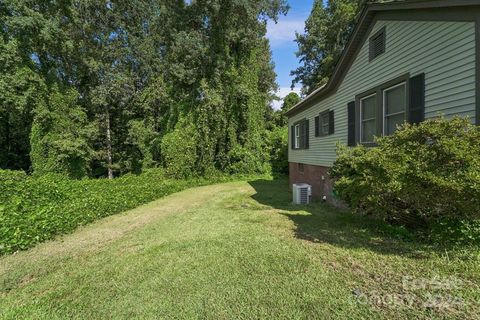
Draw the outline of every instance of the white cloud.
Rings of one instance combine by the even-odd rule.
[[[304,20],[280,20],[276,23],[270,20],[267,25],[267,37],[270,41],[272,47],[280,46],[286,43],[289,43],[295,40],[295,32],[303,32],[304,26]]]
[[[289,93],[294,92],[300,95],[300,88],[294,88],[293,90],[289,87],[281,87],[276,93],[277,96],[281,98],[281,100],[276,101],[274,100],[272,104],[274,109],[277,110],[281,109],[282,103],[283,105],[283,100]]]

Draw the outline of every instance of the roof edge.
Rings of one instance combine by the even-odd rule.
[[[378,3],[367,3],[364,7],[359,15],[354,29],[335,67],[332,75],[326,84],[316,89],[302,100],[285,113],[287,117],[291,117],[301,111],[310,107],[312,103],[329,95],[341,83],[343,72],[348,71],[348,62],[346,58],[348,54],[357,50],[359,44],[364,43],[358,38],[366,36],[361,31],[366,32],[373,20],[374,15],[379,12],[397,10],[425,9],[454,7],[465,6],[479,6],[479,0],[404,0],[402,1],[394,0],[390,2]]]

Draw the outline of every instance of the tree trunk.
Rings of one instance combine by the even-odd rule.
[[[106,114],[105,112],[106,120],[106,135],[107,155],[107,161],[108,179],[113,179],[112,160],[112,146],[111,133],[110,116],[109,109],[110,108],[106,107]]]

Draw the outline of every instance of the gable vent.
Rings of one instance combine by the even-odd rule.
[[[385,52],[386,36],[385,28],[383,28],[375,34],[370,38],[369,53],[369,60],[371,61]]]

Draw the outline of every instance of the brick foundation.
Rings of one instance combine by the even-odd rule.
[[[312,185],[312,195],[314,200],[319,200],[323,199],[323,196],[326,196],[328,202],[336,206],[343,206],[333,197],[333,183],[329,178],[328,173],[329,167],[320,166],[295,163],[289,162],[289,180],[290,188],[292,188],[292,185],[296,183],[306,183]],[[303,173],[302,170],[302,165],[303,167]]]

